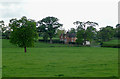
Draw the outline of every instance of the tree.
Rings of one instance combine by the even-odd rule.
[[[91,21],[83,22],[77,21],[73,23],[73,24],[77,25],[77,33],[78,31],[77,36],[77,40],[82,40],[81,39],[84,41],[80,41],[84,43],[84,45],[86,45],[86,41],[89,40],[90,42],[93,38],[96,31],[97,30],[93,27],[98,26],[98,23],[94,22],[89,22]],[[81,32],[80,33],[80,31],[81,31]],[[81,34],[83,35],[80,35]],[[78,42],[79,41],[77,41],[77,42]]]
[[[79,30],[77,33],[77,39],[76,40],[77,44],[83,45],[84,41],[84,34],[85,30]]]
[[[4,21],[2,19],[0,22],[0,31],[2,34],[5,29],[4,26]]]
[[[1,22],[0,20],[0,33],[1,35],[0,36],[2,36],[2,38],[9,38],[10,31],[8,26],[5,26],[3,19]]]
[[[116,36],[119,40],[120,38],[120,24],[117,24],[115,30],[115,38]]]
[[[80,29],[81,30],[85,29],[85,22],[83,22],[77,21],[72,24],[77,25],[76,28],[77,26],[77,33]]]
[[[43,20],[38,21],[39,27],[38,25],[38,30],[43,33],[46,34],[48,34],[48,36],[50,39],[50,43],[52,43],[52,39],[55,35],[57,31],[58,28],[62,26],[63,25],[59,23],[57,18],[53,17],[49,17],[48,15],[48,17],[41,19]]]
[[[6,29],[3,19],[2,21],[1,19],[0,24],[0,32],[3,36]]]
[[[0,22],[0,38],[2,38],[2,34],[4,29],[3,30],[4,25],[4,21],[2,19]]]
[[[86,32],[86,39],[90,41],[90,42],[94,39],[96,38],[96,34],[97,34],[96,28],[95,28],[91,26],[89,27],[87,27],[85,34]]]
[[[76,33],[76,29],[75,28],[71,28],[69,32],[70,33]]]
[[[99,39],[103,42],[103,41],[107,41],[111,40],[114,36],[115,32],[114,34],[114,28],[111,26],[108,26],[100,28],[99,34],[97,35],[99,35]]]
[[[11,30],[9,29],[7,30],[6,30],[4,34],[6,39],[9,39],[10,38],[10,34]]]
[[[36,24],[36,22],[34,20],[28,19],[24,16],[22,18],[18,20],[16,19],[11,19],[9,25],[10,26],[12,31],[11,30],[10,38],[10,42],[14,44],[15,44],[20,47],[24,47],[25,52],[26,54],[27,49],[26,51],[26,47],[29,47],[34,46],[34,41],[37,37]]]
[[[43,40],[46,41],[47,41],[49,36],[48,35],[44,28],[46,27],[44,27],[40,26],[42,27],[37,27],[37,31],[39,35],[39,37],[43,37]]]
[[[65,30],[63,29],[58,29],[56,35],[57,38],[59,38],[61,34],[64,34],[65,32]]]

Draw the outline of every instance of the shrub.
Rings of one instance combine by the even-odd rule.
[[[60,41],[59,39],[55,39],[51,42],[56,43],[64,44],[64,41]],[[45,42],[49,43],[50,41],[51,40],[47,40],[39,39],[39,42]]]
[[[100,46],[103,47],[111,47],[116,48],[120,48],[120,44],[110,44],[104,43]]]

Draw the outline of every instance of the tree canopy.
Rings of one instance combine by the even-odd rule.
[[[5,30],[4,25],[5,25],[3,20],[1,20],[0,23],[0,33],[3,33]]]
[[[14,44],[15,44],[20,47],[24,47],[25,49],[25,53],[26,51],[26,47],[29,47],[34,46],[34,41],[37,37],[36,24],[37,23],[33,20],[31,19],[27,19],[24,15],[22,18],[18,20],[16,19],[11,19],[9,25],[10,26],[12,31],[11,30],[10,38],[10,42]]]
[[[49,17],[46,17],[39,21],[38,22],[39,26],[38,24],[38,32],[40,32],[44,34],[43,36],[48,36],[50,39],[50,43],[52,43],[52,39],[55,35],[57,31],[58,28],[62,26],[63,25],[58,22],[59,21],[56,17],[52,17],[48,16]]]
[[[111,26],[108,26],[100,28],[100,31],[98,32],[98,36],[101,41],[107,41],[111,40],[114,36],[115,32],[113,27]]]
[[[91,41],[96,33],[96,28],[93,27],[98,26],[98,23],[94,22],[89,22],[91,21],[83,22],[77,21],[72,24],[78,25],[77,26],[77,41],[75,42],[82,44],[84,44],[85,45],[87,40]]]

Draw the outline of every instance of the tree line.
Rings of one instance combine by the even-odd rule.
[[[71,28],[70,32],[75,33],[77,34],[77,38],[78,38],[76,41],[77,43],[83,45],[84,44],[85,46],[86,41],[90,41],[90,42],[94,40],[94,41],[102,43],[108,41],[112,40],[113,39],[118,38],[116,39],[120,38],[120,24],[117,24],[114,29],[112,26],[101,27],[99,31],[97,31],[96,27],[100,25],[99,24],[95,22],[91,22],[89,21],[85,22],[75,21],[77,22],[72,23],[76,25],[77,29]]]
[[[15,18],[10,20],[8,26],[5,26],[4,22],[2,19],[0,22],[0,33],[3,38],[10,39],[10,42],[14,44],[15,44],[20,47],[24,47],[26,53],[26,47],[29,47],[34,46],[34,41],[38,39],[38,36],[42,36],[44,40],[48,40],[49,37],[50,39],[50,43],[52,43],[53,37],[59,37],[62,32],[63,34],[65,30],[60,30],[59,28],[63,26],[63,24],[59,23],[59,19],[55,17],[51,16],[46,17],[41,20],[40,20],[36,22],[35,20],[29,19],[27,17],[23,16],[22,18],[18,19]],[[99,26],[97,22],[93,22],[89,21],[86,22],[76,21],[72,23],[78,28],[72,28],[67,32],[71,33],[75,33],[77,38],[76,43],[81,45],[85,45],[86,41],[90,41],[90,42],[94,40],[97,42],[101,42],[112,40],[114,38],[119,38],[120,36],[120,24],[117,24],[115,28],[114,28],[111,26],[102,27],[98,32],[96,29],[96,27]]]

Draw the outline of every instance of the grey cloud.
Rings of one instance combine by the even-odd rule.
[[[1,18],[7,18],[18,17],[22,15],[22,11],[21,13],[22,10],[20,10],[10,11],[10,8],[9,11],[6,11],[6,10],[1,13],[3,14],[0,14]]]
[[[9,0],[7,3],[7,0],[3,1],[5,2],[0,2],[0,5],[4,8],[0,8],[0,17],[3,18],[9,18],[23,16],[21,15],[25,14],[24,7],[24,3],[22,2],[16,2],[16,0]],[[20,0],[22,1],[24,0]]]
[[[17,5],[22,4],[26,3],[24,2],[28,0],[0,0],[0,4],[4,6]]]
[[[0,2],[1,5],[4,6],[17,5],[24,3],[22,2]]]
[[[28,0],[26,0],[0,0],[0,2],[24,2]]]

